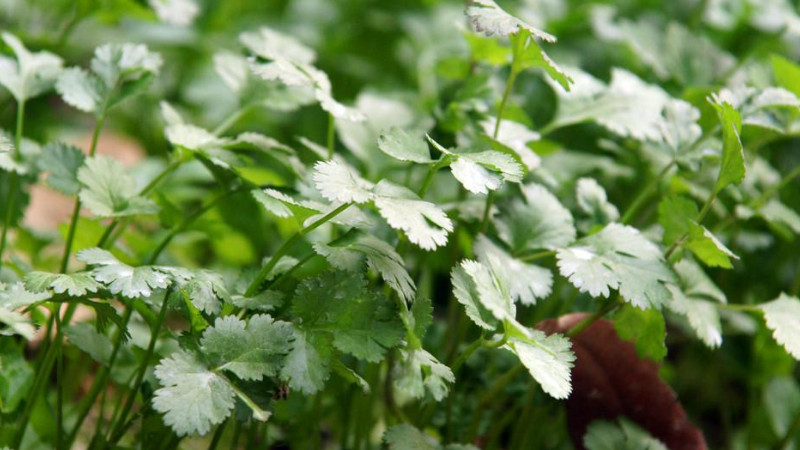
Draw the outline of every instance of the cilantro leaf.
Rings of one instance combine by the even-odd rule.
[[[361,274],[351,272],[329,271],[319,276],[304,280],[298,287],[294,296],[292,312],[302,320],[301,328],[318,333],[330,333],[333,339],[332,344],[339,350],[364,360],[372,362],[380,361],[387,348],[395,346],[403,336],[403,328],[392,302],[375,291],[367,290],[366,281]]]
[[[479,123],[486,135],[493,141],[511,150],[530,171],[540,166],[541,162],[541,158],[532,150],[528,146],[529,142],[536,141],[541,138],[540,134],[531,130],[526,126],[520,123],[508,119],[504,119],[500,122],[497,137],[493,138],[497,117],[489,117]]]
[[[206,329],[200,341],[202,351],[212,359],[218,370],[228,370],[243,380],[259,380],[266,376],[275,376],[279,371],[284,358],[291,348],[291,341],[293,334],[292,325],[286,322],[275,321],[268,315],[253,315],[247,323],[233,316],[219,317],[212,327]]]
[[[164,272],[153,266],[146,266],[132,267],[120,261],[109,252],[99,248],[92,248],[80,251],[77,255],[78,260],[96,267],[91,272],[92,277],[97,281],[106,285],[111,293],[122,295],[129,298],[150,297],[155,289],[164,289],[169,285],[170,277]]]
[[[327,333],[316,333],[304,330],[300,327],[294,330],[294,342],[291,350],[286,357],[280,373],[281,379],[288,383],[291,388],[306,394],[313,394],[321,390],[330,376],[331,366],[333,358],[333,349],[331,343],[331,336]]]
[[[516,355],[532,376],[542,387],[544,391],[554,398],[559,399],[566,399],[572,390],[571,383],[571,370],[575,357],[571,350],[571,341],[562,335],[554,334],[548,336],[540,330],[531,330],[518,327],[513,329],[507,343],[504,347]]]
[[[104,156],[97,156],[86,159],[85,165],[78,170],[78,179],[83,186],[80,192],[80,199],[85,206],[96,215],[102,217],[120,217],[143,214],[152,214],[158,211],[156,204],[148,199],[139,196],[136,184],[132,177],[126,173],[122,164],[111,158]]]
[[[83,272],[68,274],[58,274],[36,271],[32,271],[25,275],[25,286],[33,292],[39,293],[51,289],[58,294],[66,293],[73,297],[83,297],[90,293],[95,293],[102,287],[98,282],[93,279],[89,273]]]
[[[192,24],[200,12],[198,4],[193,0],[148,0],[148,3],[155,12],[158,18],[163,22],[171,25],[182,26],[187,26]]]
[[[511,15],[502,9],[492,0],[474,0],[465,12],[475,30],[488,36],[506,36],[515,34],[523,30],[525,30],[535,37],[550,42],[556,42],[555,37]]]
[[[11,48],[17,60],[4,56],[0,56],[0,82],[12,95],[18,103],[37,96],[45,92],[51,88],[61,72],[63,63],[60,57],[46,51],[36,52],[30,52],[17,37],[7,32],[3,32],[0,36],[7,46]]]
[[[180,436],[191,434],[206,434],[212,426],[223,422],[230,414],[235,404],[233,388],[228,380],[209,370],[191,354],[183,350],[179,350],[163,360],[155,367],[155,374],[162,387],[156,390],[152,402],[153,408],[164,414],[164,421]]]
[[[711,103],[717,112],[718,117],[722,127],[723,139],[723,143],[721,164],[719,174],[714,186],[714,192],[718,193],[728,185],[741,183],[745,176],[745,171],[744,152],[740,137],[742,124],[742,120],[738,111],[729,103],[720,100],[719,97],[712,96]]]
[[[589,216],[592,224],[596,224],[605,225],[609,223],[617,221],[620,217],[618,209],[613,204],[608,201],[606,192],[594,178],[581,178],[577,180],[576,189],[576,195],[578,206],[583,212]]]
[[[498,229],[500,238],[510,247],[520,252],[542,249],[554,249],[568,245],[575,240],[576,232],[572,215],[551,192],[541,185],[533,183],[523,186],[522,191],[525,201],[516,199],[506,206],[502,218],[495,219],[495,224]]]
[[[651,436],[644,430],[634,423],[624,418],[615,423],[603,421],[595,421],[590,424],[583,438],[583,445],[589,450],[668,450],[665,445]]]
[[[614,317],[614,326],[620,338],[634,343],[639,356],[657,361],[663,360],[667,353],[667,348],[665,343],[666,335],[666,325],[661,311],[655,308],[642,310],[626,303],[617,313]]]
[[[635,306],[642,308],[657,307],[667,302],[671,296],[663,283],[672,281],[674,277],[663,261],[660,250],[632,227],[611,223],[597,233],[584,238],[567,248],[561,249],[557,252],[558,266],[561,274],[569,279],[576,288],[595,297],[601,296],[608,297],[611,289],[618,289],[623,298]]]
[[[765,320],[768,328],[772,330],[775,340],[783,346],[789,354],[800,361],[800,299],[782,293],[778,298],[769,302],[759,305],[759,307],[764,313]]]
[[[58,142],[45,145],[38,162],[38,166],[41,170],[49,173],[46,181],[49,186],[62,193],[69,195],[74,195],[79,193],[81,187],[78,177],[78,172],[84,163],[86,158],[82,151],[76,147]]]
[[[407,161],[424,164],[435,162],[430,156],[430,152],[424,139],[419,136],[410,133],[398,128],[394,127],[380,133],[378,141],[378,146],[381,151],[392,157],[401,161]]]
[[[674,268],[678,276],[679,285],[667,284],[673,298],[668,304],[670,310],[685,317],[701,341],[710,348],[715,348],[720,346],[722,342],[722,330],[719,314],[716,307],[712,302],[727,303],[726,296],[708,277],[700,266],[689,259],[684,259],[676,264]]]
[[[484,235],[479,235],[474,244],[474,251],[480,262],[493,268],[500,278],[506,281],[511,298],[525,305],[535,304],[537,299],[549,296],[552,289],[553,279],[551,272],[544,268],[522,262],[514,258],[496,245]]]
[[[449,385],[455,382],[455,377],[450,368],[440,362],[432,355],[423,349],[410,349],[406,350],[399,350],[399,357],[392,369],[392,376],[397,393],[401,398],[420,399],[424,397],[427,391],[437,402],[443,400],[448,393]]]
[[[100,363],[107,366],[110,360],[113,345],[107,336],[96,331],[95,327],[87,323],[78,323],[67,327],[64,330],[65,335],[72,345],[74,345]]]
[[[453,230],[453,224],[444,211],[434,204],[420,199],[416,194],[408,189],[394,184],[383,179],[374,187],[374,204],[381,215],[392,228],[404,231],[410,241],[425,250],[433,250],[447,243],[447,234]]]

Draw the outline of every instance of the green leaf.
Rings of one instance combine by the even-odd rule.
[[[744,178],[746,173],[743,148],[740,137],[742,123],[742,119],[739,113],[730,103],[722,101],[716,97],[712,97],[711,103],[717,112],[718,117],[721,124],[723,139],[723,144],[720,171],[714,186],[714,192],[718,193],[730,184],[739,184]]]
[[[363,179],[357,172],[357,171],[345,163],[337,160],[330,161],[320,161],[315,164],[313,178],[315,185],[323,197],[332,202],[343,203],[365,203],[369,201],[373,198],[373,192],[374,184]]]
[[[369,234],[359,233],[355,239],[349,240],[340,245],[328,245],[320,243],[315,243],[314,248],[316,252],[322,255],[335,267],[340,269],[357,271],[362,269],[361,255],[365,255],[368,267],[381,275],[382,279],[395,291],[402,300],[409,302],[414,298],[416,286],[405,268],[405,263],[393,246]]]
[[[483,304],[476,280],[475,280],[467,269],[473,272],[477,269],[489,271],[475,261],[465,260],[461,264],[454,267],[451,272],[451,283],[453,287],[453,293],[457,301],[465,307],[465,311],[467,315],[475,324],[484,329],[489,330],[494,330],[497,326],[498,322],[492,311],[491,311]]]
[[[695,222],[690,222],[689,227],[689,238],[685,245],[690,250],[705,264],[712,267],[720,267],[730,269],[733,267],[730,259],[740,259],[721,242],[709,230]]]
[[[163,22],[170,25],[181,26],[190,26],[200,12],[200,8],[194,0],[148,0],[149,5],[153,8],[158,18]]]
[[[523,29],[518,35],[510,37],[512,40],[517,39],[525,39],[526,43],[517,63],[521,69],[536,67],[543,69],[551,79],[558,83],[564,89],[568,91],[571,89],[572,78],[549,57],[535,39],[529,37],[532,33],[527,29]]]
[[[233,316],[218,317],[213,327],[206,329],[200,341],[202,351],[212,359],[218,370],[226,370],[245,380],[259,380],[266,376],[274,376],[279,372],[285,356],[290,351],[293,332],[291,324],[280,321],[275,321],[268,315],[253,315],[247,323]]]
[[[800,361],[800,299],[782,293],[778,298],[770,302],[759,305],[764,314],[767,327],[772,330],[774,339],[783,346],[791,356]]]
[[[401,161],[407,161],[425,164],[435,162],[431,159],[429,150],[425,141],[421,136],[412,134],[398,128],[394,127],[380,133],[378,142],[378,146],[381,151],[392,157]]]
[[[235,404],[233,388],[226,379],[209,370],[191,354],[183,350],[179,350],[163,360],[155,367],[155,374],[162,387],[155,391],[152,403],[154,409],[164,414],[164,421],[179,436],[194,434],[206,434],[212,426],[223,422],[230,414]]]
[[[572,391],[571,384],[571,369],[576,356],[570,351],[571,343],[569,339],[559,334],[545,335],[542,331],[519,328],[515,328],[512,332],[505,347],[517,356],[532,376],[541,386],[544,392],[557,399],[566,399]]]
[[[293,37],[268,27],[262,27],[257,31],[241,33],[239,39],[244,46],[251,52],[260,57],[269,60],[283,60],[300,63],[309,64],[313,63],[316,59],[316,55],[314,51]]]
[[[48,174],[46,181],[50,187],[66,195],[77,195],[81,187],[78,177],[78,171],[85,161],[85,157],[82,151],[76,147],[62,143],[56,142],[45,146],[37,162],[40,169]]]
[[[671,310],[686,317],[690,325],[694,330],[698,338],[711,348],[719,347],[722,342],[722,329],[719,314],[716,307],[712,302],[727,303],[726,296],[708,277],[700,266],[689,259],[684,259],[676,264],[674,268],[678,276],[679,286],[668,284],[668,288],[672,294],[673,300],[667,304]]]
[[[286,382],[292,389],[309,395],[321,391],[330,375],[333,350],[331,343],[331,336],[326,333],[319,333],[307,332],[300,329],[295,329],[293,346],[285,361],[280,373],[280,378]]]
[[[789,433],[792,423],[800,413],[800,387],[795,379],[787,376],[778,376],[769,381],[763,392],[762,403],[764,406],[771,422],[776,435],[781,437],[785,436]]]
[[[534,305],[537,299],[549,296],[552,290],[553,280],[552,273],[547,269],[517,260],[496,245],[484,235],[480,234],[476,239],[473,250],[480,262],[492,269],[497,277],[508,286],[509,293],[514,301],[518,301],[525,305]]]
[[[102,109],[105,92],[105,88],[99,79],[92,74],[80,68],[68,68],[63,71],[56,84],[56,89],[66,103],[82,111],[97,113],[101,107]]]
[[[131,176],[127,174],[123,166],[114,159],[103,156],[98,156],[86,159],[85,165],[78,170],[78,179],[84,188],[80,191],[80,198],[83,204],[94,214],[101,217],[122,217],[143,214],[155,214],[158,210],[157,205],[150,200],[139,196],[136,184]]]
[[[667,246],[671,246],[680,238],[689,233],[689,224],[700,214],[696,203],[685,197],[677,195],[673,195],[664,198],[659,204],[658,209],[658,218],[659,224],[664,228],[663,241]]]
[[[392,376],[398,399],[401,403],[407,399],[422,399],[428,392],[435,401],[441,401],[446,397],[449,390],[449,385],[455,382],[455,377],[451,369],[437,360],[433,355],[423,349],[409,349],[407,350],[399,350],[399,356],[392,370]]]
[[[572,215],[551,192],[539,184],[532,183],[524,186],[522,190],[525,201],[515,200],[506,207],[502,218],[496,219],[495,224],[498,229],[500,238],[511,248],[519,253],[542,249],[551,250],[569,245],[575,240],[576,232]]]
[[[0,36],[7,46],[11,48],[15,54],[17,60],[4,56],[0,56],[0,84],[7,88],[18,103],[42,94],[52,87],[62,69],[62,60],[57,56],[46,51],[36,52],[30,52],[17,37],[7,32],[3,32]]]
[[[590,424],[583,439],[583,444],[587,450],[667,450],[666,446],[656,439],[651,436],[644,430],[629,420],[623,418],[615,422],[595,421]]]
[[[561,274],[569,279],[576,288],[595,297],[609,297],[611,289],[618,289],[621,296],[634,306],[642,308],[658,307],[670,300],[670,295],[664,283],[672,281],[674,277],[665,264],[659,248],[642,236],[638,230],[628,226],[612,223],[596,233],[578,241],[570,247],[557,251],[558,266]]]
[[[556,42],[555,37],[511,15],[502,9],[492,0],[475,0],[467,8],[465,12],[476,32],[482,33],[487,36],[507,36],[515,34],[523,30],[535,37],[550,42]]]
[[[800,66],[782,56],[773,54],[771,58],[772,67],[774,76],[778,85],[790,91],[797,96],[800,97]]]
[[[398,450],[439,450],[441,447],[432,438],[410,425],[406,424],[400,424],[388,428],[384,434],[383,440],[387,445],[389,449]]]
[[[614,317],[614,326],[620,338],[634,343],[637,353],[641,357],[657,361],[663,360],[667,353],[667,348],[665,344],[666,334],[666,328],[663,314],[656,308],[644,310],[625,304]]]
[[[108,365],[111,357],[113,345],[107,336],[96,331],[94,327],[87,323],[78,323],[65,328],[64,333],[70,343],[89,355],[95,360],[106,366]]]
[[[613,204],[608,201],[605,189],[593,178],[581,178],[577,180],[576,189],[576,195],[578,206],[583,212],[589,216],[592,223],[603,225],[617,221],[620,217],[618,209]]]
[[[10,339],[0,339],[0,366],[4,370],[0,370],[0,411],[6,414],[14,413],[18,407],[27,397],[34,380],[34,371],[25,358],[22,347]]]
[[[420,199],[415,193],[404,187],[398,186],[383,179],[375,187],[374,205],[382,216],[392,228],[403,231],[410,241],[424,250],[433,250],[446,244],[448,232],[453,231],[453,224],[444,211],[437,205]]]
[[[155,289],[164,289],[169,285],[170,277],[164,272],[153,266],[147,266],[133,267],[121,262],[108,251],[98,248],[83,250],[77,254],[77,260],[96,267],[91,272],[92,277],[97,281],[106,285],[111,293],[122,295],[129,298],[150,297]]]
[[[499,189],[504,181],[518,183],[522,181],[523,169],[511,155],[492,150],[472,153],[456,153],[457,157],[449,166],[453,175],[469,192],[483,194]]]
[[[102,287],[98,282],[93,279],[89,273],[83,272],[68,274],[56,274],[37,271],[26,273],[25,280],[25,286],[33,292],[44,292],[52,288],[54,293],[59,294],[67,293],[70,297],[83,297],[90,293],[95,293]]]
[[[301,328],[311,331],[332,334],[334,347],[341,351],[370,362],[380,361],[386,350],[398,344],[403,335],[403,328],[392,302],[377,292],[368,290],[366,281],[361,274],[351,272],[329,271],[319,276],[304,280],[296,290],[293,302],[292,312],[302,320]]]
[[[181,290],[185,293],[196,308],[208,314],[219,314],[223,302],[229,302],[231,298],[224,281],[220,274],[208,270],[198,269],[190,272],[191,278],[181,284]]]

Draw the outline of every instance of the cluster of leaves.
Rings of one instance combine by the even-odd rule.
[[[0,257],[0,444],[16,447],[87,445],[93,448],[139,443],[144,448],[175,448],[186,436],[205,436],[211,449],[224,440],[268,445],[462,449],[555,447],[648,448],[688,445],[658,428],[676,416],[695,446],[791,446],[800,427],[800,387],[796,380],[800,350],[800,261],[797,257],[799,158],[792,146],[800,123],[800,66],[794,63],[800,18],[788,2],[712,1],[654,10],[643,0],[616,8],[579,2],[414,2],[406,6],[296,0],[273,12],[286,18],[267,27],[232,21],[221,40],[222,22],[260,2],[235,1],[149,0],[147,8],[129,0],[83,0],[43,7],[36,2],[9,2],[17,34],[3,31],[0,80],[11,107],[0,113],[9,130],[0,134],[0,204],[3,222]],[[30,221],[41,191],[55,191],[71,211],[58,229],[38,229]],[[103,137],[113,129],[133,136],[148,150],[133,169],[107,153]],[[663,363],[663,373],[680,394],[698,394],[681,409],[652,361]],[[85,130],[84,120],[95,126],[83,150],[66,130]],[[740,403],[732,416],[719,416],[722,403]],[[112,30],[111,43],[84,48]],[[702,429],[719,430],[704,437],[689,424],[685,414]],[[727,396],[744,385],[748,391],[733,402]]]

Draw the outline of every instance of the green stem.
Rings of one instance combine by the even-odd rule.
[[[495,348],[500,347],[506,343],[506,337],[495,341],[488,341],[482,336],[474,341],[463,351],[452,365],[451,370],[455,375],[461,367],[475,351],[482,347],[491,348]]]
[[[210,210],[222,200],[231,195],[239,191],[239,189],[232,189],[224,192],[213,199],[196,211],[188,216],[181,222],[172,228],[164,238],[160,242],[151,254],[147,261],[147,264],[153,264],[161,253],[165,250],[171,240],[186,229],[190,225],[200,217]]]
[[[259,272],[248,287],[245,293],[245,297],[251,297],[255,295],[270,272],[284,255],[304,236],[325,223],[349,207],[353,203],[344,203],[321,218],[304,228],[300,230],[283,244],[270,259],[267,263]]]
[[[786,434],[782,438],[776,445],[775,448],[778,450],[785,450],[790,448],[792,442],[800,433],[800,412],[797,412],[791,424],[788,428]]]
[[[707,200],[703,206],[695,221],[699,224],[704,220],[711,208],[717,196],[717,192],[712,192],[712,193]],[[687,231],[670,246],[667,250],[665,254],[665,259],[669,260],[675,252],[677,250],[684,244],[689,235]]]
[[[70,449],[82,425],[100,393],[106,386],[106,382],[110,374],[113,365],[120,351],[125,331],[132,315],[133,308],[126,308],[125,312],[122,318],[122,323],[116,334],[115,342],[109,360],[108,365],[103,365],[91,386],[89,391],[78,406],[78,412],[76,421],[66,441],[66,447]]]
[[[73,243],[81,208],[81,203],[80,198],[76,198],[76,199],[71,218],[64,251],[61,262],[60,269],[60,273],[66,273],[72,248]],[[96,151],[100,133],[104,123],[104,115],[101,114],[98,118],[93,133],[89,153],[89,157],[93,157]]]
[[[524,366],[518,364],[501,376],[497,378],[494,385],[480,397],[479,402],[474,414],[470,429],[467,435],[473,440],[477,435],[483,413],[490,402],[496,399],[505,387],[510,383],[524,370]]]
[[[141,387],[149,362],[153,355],[158,336],[165,319],[167,309],[167,304],[172,288],[168,288],[165,293],[157,321],[151,329],[151,334],[149,343],[132,388],[123,408],[119,418],[116,420],[116,424],[113,428],[108,443],[113,447],[123,435],[125,430],[123,426],[132,407],[137,394]]]
[[[485,206],[481,223],[479,228],[479,232],[482,233],[487,229],[491,216],[491,211],[495,195],[495,191],[490,191],[487,195]]]
[[[606,303],[603,307],[591,315],[585,318],[567,331],[566,336],[570,338],[574,338],[597,321],[602,318],[608,313],[622,306],[623,302],[621,298],[616,298],[618,299]]]
[[[541,251],[517,257],[516,259],[523,262],[529,262],[549,257],[554,256],[557,252],[554,250],[548,250],[544,251]]]
[[[19,186],[19,175],[15,172],[11,173],[9,190],[7,198],[6,207],[4,218],[2,234],[0,236],[0,270],[2,269],[3,261],[3,257],[6,245],[8,231],[11,227],[11,223],[13,218],[14,206],[16,196],[16,192]],[[13,156],[15,160],[21,159],[21,146],[24,124],[25,101],[21,100],[18,104],[16,119],[16,126],[15,131]]]
[[[450,159],[449,155],[443,155],[439,160],[434,163],[429,165],[429,168],[425,178],[418,192],[418,196],[423,199],[429,188],[436,173],[442,168],[450,164]]]
[[[327,129],[327,141],[328,159],[331,159],[333,157],[335,148],[335,119],[333,115],[329,113],[329,117]]]
[[[55,304],[53,312],[56,328],[56,338],[58,341],[59,352],[58,350],[55,364],[56,366],[56,437],[57,449],[66,448],[62,446],[64,442],[63,437],[64,430],[63,425],[63,408],[64,386],[64,369],[63,346],[63,339],[62,322],[60,318],[60,304]]]
[[[227,131],[237,122],[249,112],[253,108],[252,104],[241,108],[237,110],[220,123],[212,132],[215,136],[219,136]]]
[[[673,160],[663,168],[637,196],[632,202],[625,212],[620,220],[621,223],[628,224],[633,216],[656,189],[664,177],[672,167],[677,163]]]

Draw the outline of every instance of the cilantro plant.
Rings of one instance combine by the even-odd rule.
[[[264,3],[250,0],[9,0],[0,5],[0,389],[0,445],[4,448],[338,448],[447,449],[794,448],[800,445],[800,251],[800,152],[800,14],[790,1],[589,2],[573,0],[416,0],[404,2],[297,0]]]

